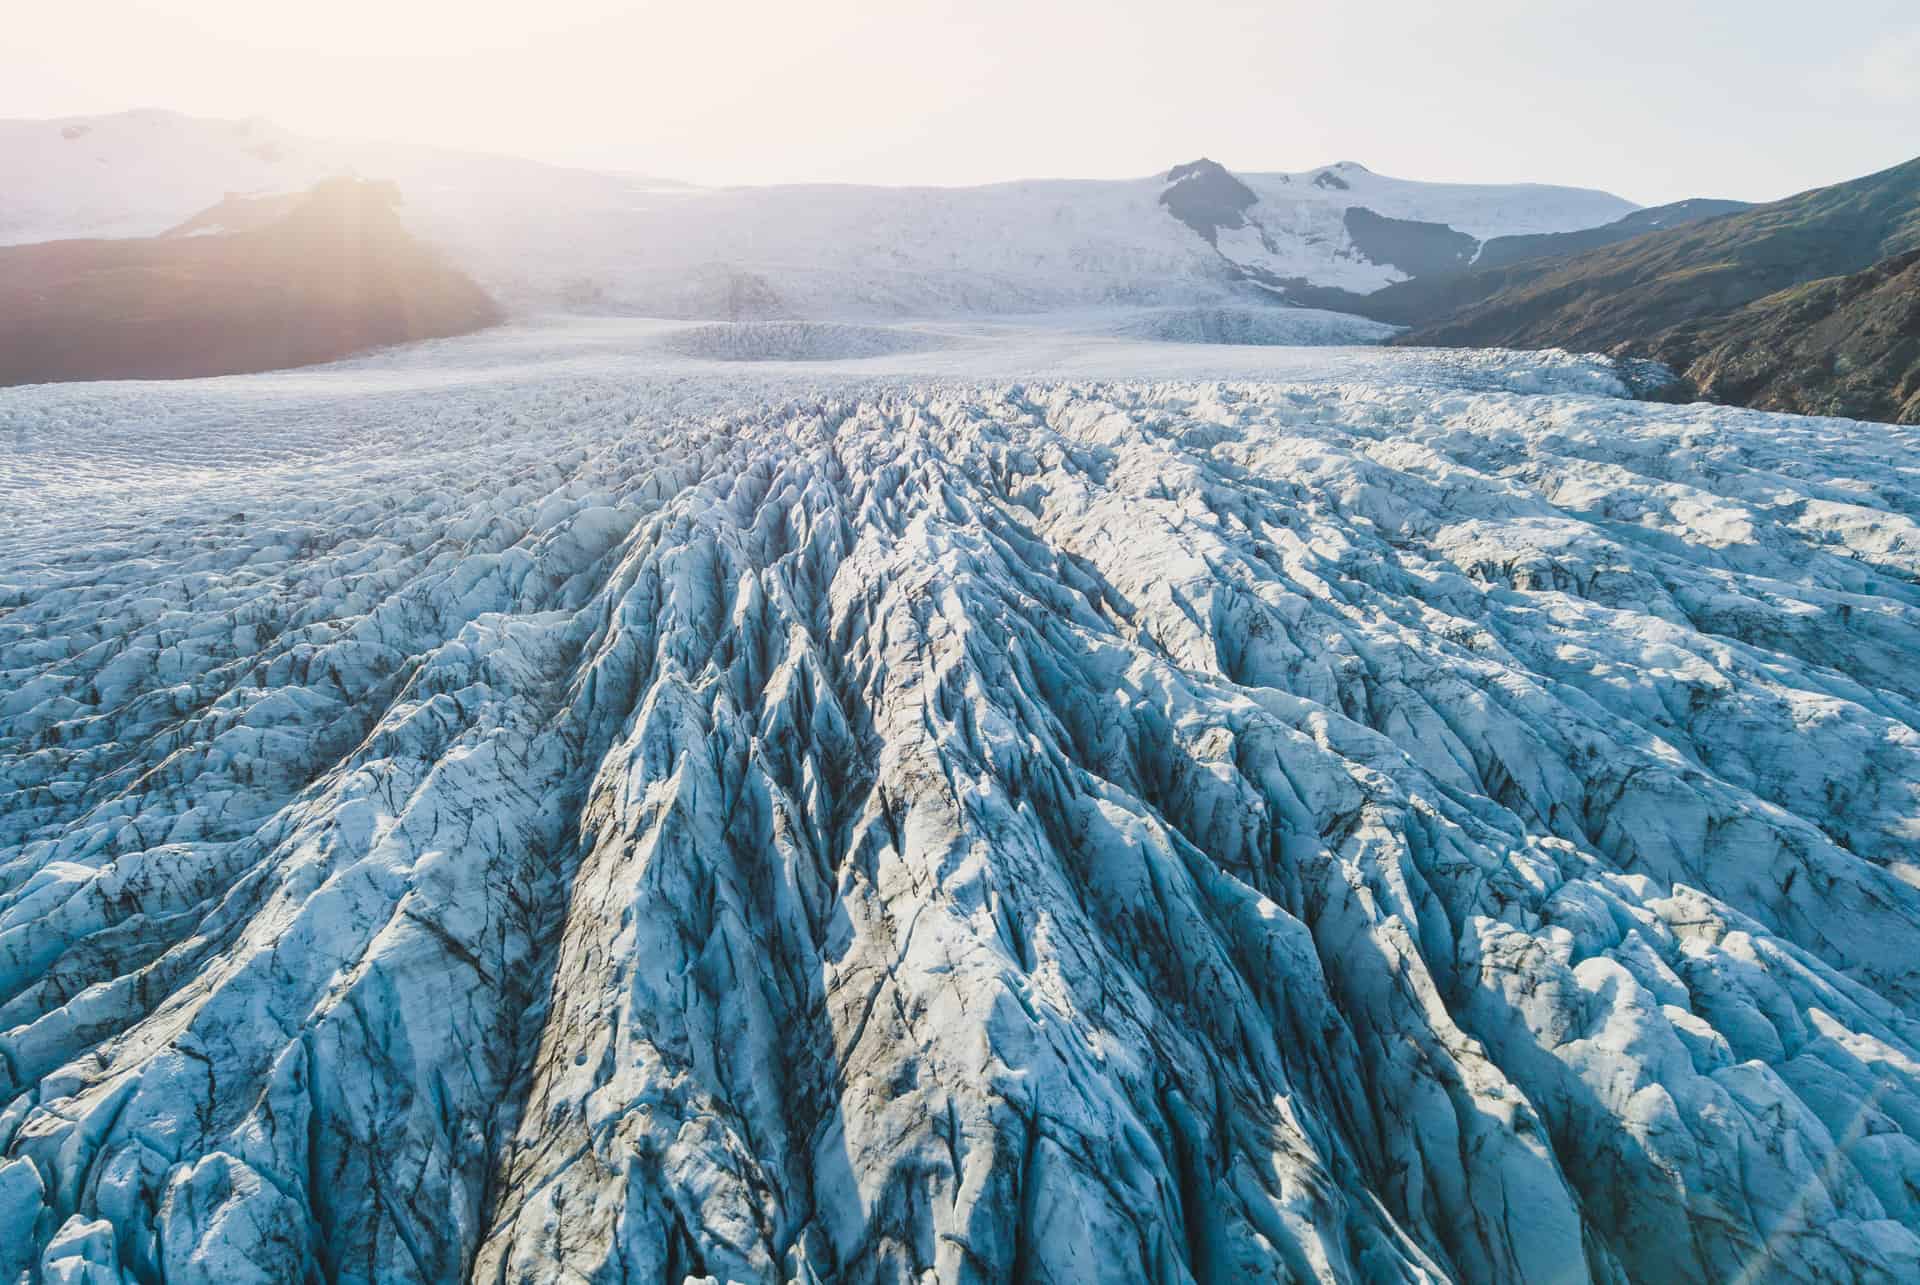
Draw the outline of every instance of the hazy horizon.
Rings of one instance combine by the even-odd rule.
[[[1242,171],[1298,170],[1345,159],[1394,176],[1456,182],[1531,182],[1605,189],[1646,205],[1699,196],[1767,200],[1899,163],[1920,145],[1920,12],[1881,0],[1838,0],[1812,22],[1800,6],[1712,2],[1681,12],[1649,0],[1536,5],[1490,0],[1438,12],[1409,0],[1388,0],[1357,14],[1282,4],[1253,13],[1210,0],[1172,12],[1134,0],[1103,6],[1080,0],[1032,12],[1007,0],[900,7],[834,0],[807,9],[711,14],[601,0],[554,0],[530,14],[510,5],[342,0],[321,24],[261,12],[236,0],[108,0],[85,10],[18,14],[0,60],[0,117],[46,118],[156,108],[197,116],[259,117],[309,137],[435,145],[712,185],[819,182],[951,186],[1032,179],[1131,178],[1204,154]]]

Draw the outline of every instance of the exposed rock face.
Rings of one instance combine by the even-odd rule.
[[[1218,163],[1202,158],[1194,162],[1174,167],[1167,175],[1167,186],[1158,200],[1176,217],[1217,248],[1219,229],[1239,229],[1246,226],[1245,212],[1259,200],[1255,193]]]
[[[1766,409],[1920,424],[1920,256],[1919,252],[1887,260],[1859,274],[1816,282],[1763,299],[1720,321],[1675,332],[1664,338],[1656,351],[1685,374],[1669,397],[1697,397]]]
[[[1738,413],[1396,385],[876,386],[802,397],[559,377],[516,389],[341,398],[320,450],[308,414],[182,415],[142,400],[139,468],[200,468],[194,499],[88,491],[0,538],[0,1265],[51,1281],[1048,1281],[1913,1279],[1920,1270],[1920,832],[1920,498],[1902,435]],[[122,421],[81,402],[15,439],[19,459],[74,422]]]
[[[329,181],[296,198],[230,199],[165,236],[124,240],[83,240],[0,247],[0,385],[90,379],[183,378],[267,370],[329,361],[369,347],[466,333],[499,321],[498,311],[480,287],[406,232],[392,211],[399,194],[391,185],[343,179]]]
[[[1462,271],[1472,261],[1480,243],[1474,238],[1440,223],[1390,218],[1361,206],[1347,208],[1343,221],[1355,248],[1376,262],[1389,264],[1414,277]]]

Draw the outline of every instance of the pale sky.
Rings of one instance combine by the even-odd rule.
[[[435,143],[709,183],[811,181],[960,184],[1029,177],[1114,177],[1146,174],[1203,154],[1242,170],[1300,169],[1345,158],[1400,177],[1470,181],[1547,181],[1605,188],[1646,204],[1699,195],[1766,199],[1885,167],[1920,153],[1920,0],[1261,0],[826,0],[642,3],[590,0],[12,0],[0,15],[0,117],[47,117],[157,106],[212,117],[264,116],[287,128],[324,137]]]

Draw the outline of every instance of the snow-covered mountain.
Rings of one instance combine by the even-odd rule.
[[[0,390],[0,1097],[0,1278],[66,1282],[505,1281],[1897,1281],[1920,1274],[1920,435],[1897,428],[1628,401],[1611,366],[1554,355],[1180,346],[989,327],[715,330],[600,320],[494,331],[308,372],[173,384]]]
[[[1532,185],[1482,186],[1414,182],[1379,176],[1349,162],[1294,174],[1233,174],[1205,161],[1137,180],[1016,182],[969,188],[894,188],[830,185],[705,188],[420,147],[342,145],[301,138],[258,121],[221,121],[139,112],[98,118],[0,123],[0,240],[155,233],[171,228],[234,192],[290,190],[342,171],[398,183],[413,231],[441,245],[506,302],[523,310],[570,309],[722,318],[887,316],[1011,312],[1112,304],[1193,304],[1275,297],[1289,280],[1365,292],[1428,270],[1470,262],[1480,242],[1491,237],[1571,231],[1611,222],[1636,207],[1604,192]],[[1238,205],[1195,219],[1193,196],[1218,201],[1217,185]]]

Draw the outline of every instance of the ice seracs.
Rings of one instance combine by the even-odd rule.
[[[69,1281],[696,1279],[755,1281],[1909,1279],[1920,1270],[1919,890],[1920,534],[1911,432],[1619,400],[1609,371],[1553,358],[1376,354],[1226,353],[1243,378],[1112,381],[965,347],[879,359],[944,364],[936,377],[839,364],[731,375],[593,330],[563,360],[500,334],[320,375],[0,394],[23,484],[0,573],[0,1268]]]

